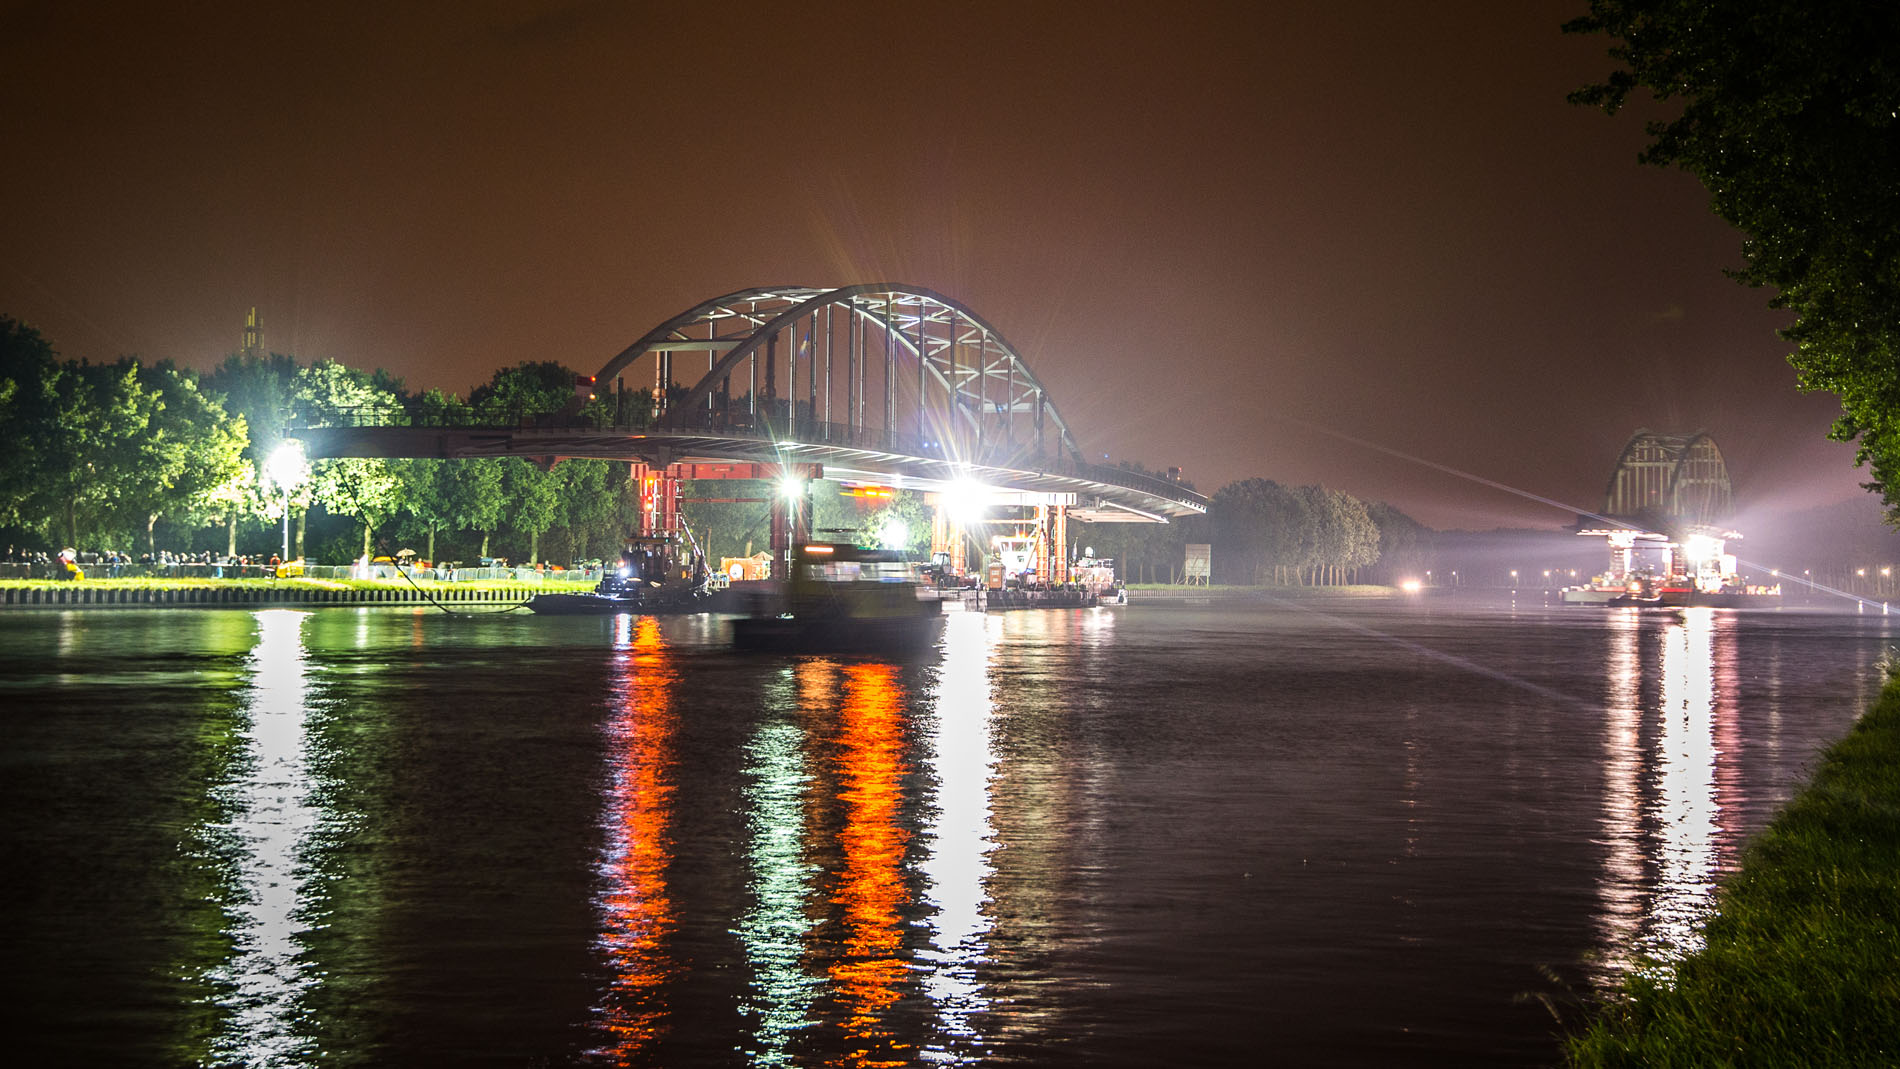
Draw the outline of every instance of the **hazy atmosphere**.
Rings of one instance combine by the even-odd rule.
[[[1595,507],[1618,450],[1634,429],[1709,430],[1728,457],[1741,515],[1835,504],[1860,495],[1851,446],[1824,441],[1835,399],[1797,394],[1768,294],[1726,280],[1741,247],[1691,176],[1637,165],[1643,124],[1565,103],[1566,92],[1607,74],[1606,40],[1559,34],[1580,3],[1540,0],[1516,4],[964,5],[867,15],[856,6],[475,3],[442,9],[344,5],[315,14],[260,12],[255,6],[13,3],[0,7],[0,125],[17,165],[5,171],[0,310],[36,327],[67,356],[102,362],[129,353],[206,369],[237,347],[245,312],[256,306],[271,350],[387,369],[411,386],[466,391],[505,364],[553,359],[588,373],[658,322],[707,297],[753,285],[905,281],[960,299],[1004,331],[1047,385],[1091,456],[1181,467],[1205,491],[1255,474],[1387,500],[1434,527],[1556,526],[1566,514],[1348,440],[1354,439],[1582,507]]]

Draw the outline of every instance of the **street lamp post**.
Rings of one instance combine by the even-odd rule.
[[[294,439],[285,439],[267,461],[267,476],[283,490],[284,501],[282,561],[288,562],[290,558],[290,516],[293,490],[304,479],[308,469],[302,452],[301,443]]]

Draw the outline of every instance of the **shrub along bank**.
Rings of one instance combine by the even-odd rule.
[[[1874,708],[1823,756],[1812,781],[1744,852],[1741,869],[1722,887],[1702,950],[1671,967],[1653,966],[1635,970],[1586,1031],[1570,1040],[1567,1054],[1572,1066],[1867,1066],[1900,1064],[1900,678],[1892,678]]]

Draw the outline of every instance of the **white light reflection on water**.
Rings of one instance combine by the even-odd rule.
[[[1664,631],[1661,662],[1662,728],[1655,779],[1657,791],[1658,869],[1647,929],[1636,945],[1642,953],[1660,960],[1675,960],[1701,947],[1700,925],[1710,909],[1716,884],[1719,805],[1716,798],[1715,696],[1713,651],[1714,609],[1689,608]]]
[[[931,946],[918,955],[932,966],[924,990],[936,1002],[942,1029],[959,1050],[935,1047],[924,1050],[924,1057],[939,1062],[974,1059],[981,1041],[971,1019],[989,1007],[975,969],[986,957],[990,918],[985,914],[986,884],[992,872],[989,855],[995,847],[989,795],[997,761],[990,734],[994,709],[990,685],[987,619],[980,614],[951,614],[945,624],[944,653],[934,697],[935,719],[928,758],[937,779],[936,818],[926,837],[926,899],[933,907]]]
[[[806,967],[807,941],[814,923],[809,913],[815,866],[806,860],[808,830],[805,813],[811,778],[807,765],[805,727],[795,719],[767,717],[746,745],[746,799],[753,906],[740,921],[738,935],[754,977],[741,1011],[754,1017],[753,1046],[744,1052],[755,1065],[780,1066],[795,1064],[790,1048],[793,1035],[813,1022],[810,1009],[822,986]],[[835,703],[837,665],[826,661],[805,661],[785,673],[794,678],[798,703],[821,713]],[[770,695],[774,709],[790,705],[779,695]]]
[[[230,958],[204,978],[221,992],[213,1000],[226,1014],[210,1047],[210,1063],[258,1066],[301,1065],[313,1054],[311,1039],[301,1030],[301,998],[319,979],[302,964],[300,935],[309,928],[302,854],[321,813],[310,803],[314,788],[306,728],[308,686],[303,630],[308,613],[275,608],[256,613],[257,641],[247,662],[250,684],[243,773],[214,793],[234,812],[231,822],[209,830],[226,835],[235,849],[239,899],[228,906],[225,933],[233,947]]]
[[[1640,609],[1606,609],[1608,641],[1605,678],[1607,691],[1604,712],[1604,746],[1603,835],[1607,851],[1599,890],[1603,900],[1601,921],[1606,945],[1620,949],[1631,946],[1641,927],[1645,868],[1643,852],[1642,803],[1643,760],[1641,750],[1642,693]]]

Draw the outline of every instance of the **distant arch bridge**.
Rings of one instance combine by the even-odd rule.
[[[1690,532],[1727,527],[1734,518],[1734,497],[1731,479],[1721,450],[1707,431],[1659,432],[1643,428],[1634,432],[1619,454],[1606,485],[1602,513],[1579,516],[1579,529],[1591,534],[1617,529],[1639,531],[1662,537],[1680,537]]]
[[[1207,498],[1172,480],[1086,462],[1070,426],[1020,352],[990,323],[958,301],[924,288],[881,282],[837,288],[775,287],[742,290],[704,301],[658,325],[603,364],[588,389],[612,390],[614,417],[585,416],[578,397],[567,413],[504,425],[422,426],[387,414],[345,413],[295,431],[313,457],[583,457],[635,461],[696,476],[697,466],[742,463],[757,471],[815,471],[842,482],[934,491],[968,481],[1066,508],[1069,517],[1093,522],[1158,522],[1205,513]]]

